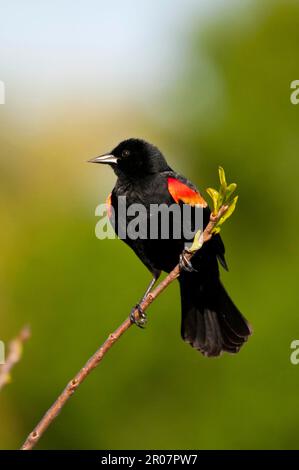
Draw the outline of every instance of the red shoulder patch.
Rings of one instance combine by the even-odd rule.
[[[112,211],[112,194],[110,193],[107,198],[106,201],[107,211],[108,217],[111,217]]]
[[[177,179],[169,177],[167,181],[168,183],[168,188],[169,192],[176,203],[182,202],[189,205],[194,206],[198,205],[202,207],[207,207],[207,203],[204,199],[199,193]]]

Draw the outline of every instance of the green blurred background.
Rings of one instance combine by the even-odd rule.
[[[151,276],[127,246],[118,240],[99,241],[95,236],[95,207],[106,198],[116,180],[110,170],[85,164],[86,159],[110,149],[119,141],[128,136],[143,137],[161,147],[171,165],[194,181],[202,189],[217,185],[217,166],[224,165],[229,181],[237,181],[240,198],[237,210],[223,230],[230,272],[221,274],[225,285],[254,328],[254,335],[238,355],[207,360],[181,341],[178,285],[172,285],[150,309],[149,325],[145,332],[133,327],[111,351],[99,368],[83,384],[39,443],[38,449],[181,449],[279,449],[298,448],[299,409],[298,404],[299,367],[290,363],[290,343],[299,337],[298,293],[298,227],[299,107],[290,103],[290,82],[298,78],[299,1],[179,1],[77,2],[12,2],[3,2],[0,38],[1,65],[0,78],[6,84],[6,104],[0,106],[0,204],[1,208],[0,311],[0,339],[7,342],[28,322],[33,330],[20,363],[13,369],[12,383],[0,392],[0,448],[17,448],[73,375],[113,329],[125,318]]]

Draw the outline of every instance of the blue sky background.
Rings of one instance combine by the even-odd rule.
[[[125,93],[144,95],[154,93],[177,74],[184,60],[185,51],[184,47],[188,32],[192,26],[192,19],[196,20],[197,27],[225,5],[228,12],[228,2],[223,0],[162,0],[141,1],[133,0],[124,1],[68,0],[56,0],[49,2],[33,0],[0,0],[0,79],[6,82],[8,103],[25,101],[27,106],[35,106],[53,98],[53,93],[67,95],[68,90],[74,98],[79,94],[97,91],[105,99],[124,97]]]

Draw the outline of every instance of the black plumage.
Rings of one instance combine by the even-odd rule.
[[[181,329],[182,338],[194,348],[200,351],[207,356],[218,356],[224,351],[236,353],[251,334],[251,330],[249,324],[231,300],[220,281],[218,262],[226,269],[225,250],[221,237],[217,234],[198,251],[192,259],[193,272],[182,271],[179,280],[180,285],[182,318]],[[111,205],[115,211],[114,227],[117,234],[124,232],[133,216],[118,220],[118,201],[121,196],[125,196],[127,206],[134,204],[142,204],[147,209],[146,222],[149,222],[151,204],[165,204],[169,206],[176,202],[181,205],[187,203],[192,204],[192,199],[202,204],[204,228],[208,222],[211,211],[195,186],[184,177],[176,173],[170,168],[161,152],[154,146],[140,139],[129,139],[122,142],[110,153],[92,160],[97,163],[109,163],[118,177],[110,198]],[[175,239],[170,235],[170,239],[153,239],[149,237],[133,239],[127,237],[124,241],[130,246],[153,275],[156,280],[161,271],[170,272],[178,263],[186,241],[183,235],[179,239]]]

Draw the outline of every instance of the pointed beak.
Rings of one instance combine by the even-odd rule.
[[[111,164],[115,164],[117,163],[117,159],[114,155],[110,154],[105,154],[89,160],[87,161],[93,163]]]

